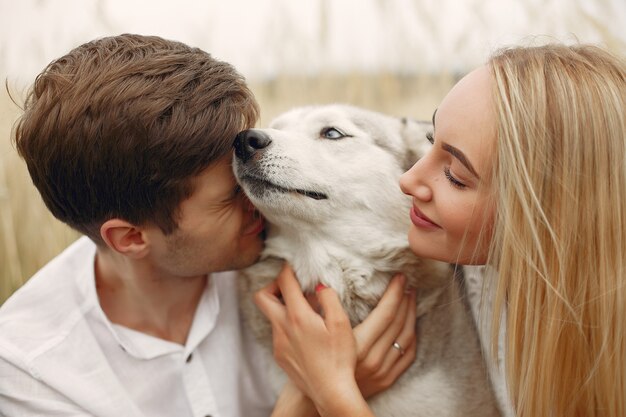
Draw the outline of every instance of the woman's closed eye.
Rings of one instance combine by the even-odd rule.
[[[452,175],[450,171],[450,168],[446,166],[443,170],[444,174],[446,178],[451,184],[453,186],[456,188],[461,189],[465,189],[467,186]]]
[[[445,166],[443,169],[444,174],[446,178],[451,184],[454,187],[459,189],[463,189],[467,187],[464,183],[455,178],[450,171],[450,167]],[[426,135],[427,140],[432,144],[435,142],[433,133],[429,131]]]

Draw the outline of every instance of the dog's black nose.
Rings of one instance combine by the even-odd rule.
[[[236,157],[244,162],[248,161],[257,151],[265,148],[271,144],[271,138],[264,132],[258,129],[249,129],[241,132],[236,136],[234,144]]]

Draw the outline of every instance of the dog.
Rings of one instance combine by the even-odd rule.
[[[242,317],[271,358],[272,352],[271,326],[253,304],[253,293],[275,279],[285,260],[293,266],[303,291],[310,293],[319,282],[335,289],[353,325],[361,322],[376,305],[395,272],[404,272],[409,286],[417,291],[417,359],[392,387],[367,401],[377,416],[500,416],[488,377],[473,319],[464,295],[462,281],[456,277],[451,265],[416,257],[408,248],[408,239],[410,198],[402,193],[398,184],[399,177],[430,147],[425,135],[432,130],[432,123],[396,118],[353,106],[337,104],[296,108],[277,117],[267,129],[252,129],[241,132],[236,138],[233,166],[237,180],[249,198],[267,220],[265,247],[258,262],[242,271],[239,281]],[[277,394],[287,378],[271,359],[271,385]]]

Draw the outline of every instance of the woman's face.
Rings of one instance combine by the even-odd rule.
[[[431,141],[433,145],[429,152],[400,178],[401,191],[413,197],[413,204],[410,213],[412,223],[408,236],[411,249],[418,256],[461,264],[484,264],[487,258],[494,214],[490,173],[496,135],[495,114],[491,97],[492,77],[488,67],[484,66],[473,71],[456,84],[444,99],[433,117],[434,134]]]

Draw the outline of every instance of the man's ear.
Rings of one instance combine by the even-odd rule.
[[[112,250],[129,257],[136,258],[142,258],[148,251],[148,242],[146,236],[141,228],[124,220],[114,218],[103,223],[100,229],[100,235],[108,247]]]

